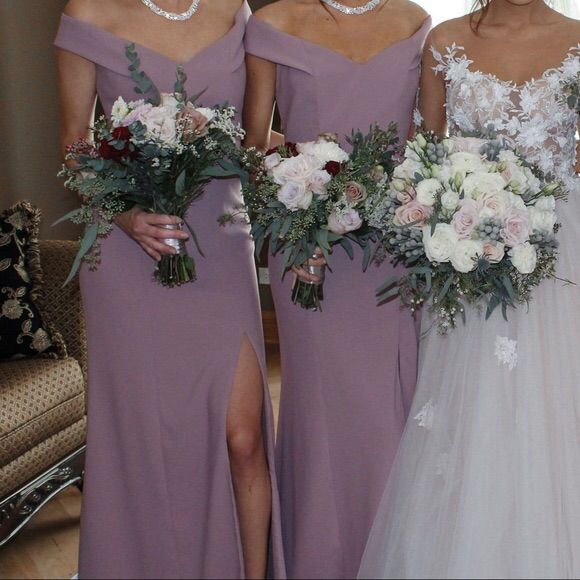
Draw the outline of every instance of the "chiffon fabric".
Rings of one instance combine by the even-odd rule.
[[[370,528],[403,430],[416,382],[418,328],[410,313],[394,303],[378,308],[375,291],[394,271],[388,263],[363,273],[361,251],[352,262],[340,248],[331,257],[332,272],[327,272],[322,313],[305,311],[291,302],[292,275],[283,276],[281,258],[270,259],[270,277],[278,322],[282,355],[282,389],[277,452],[277,467],[281,495],[284,544],[289,578],[353,578],[357,572]],[[428,19],[414,35],[385,49],[365,63],[357,63],[322,46],[285,33],[252,16],[246,32],[246,52],[277,64],[276,97],[287,141],[309,141],[326,132],[339,134],[343,146],[354,128],[367,132],[374,122],[386,127],[396,121],[401,139],[407,139],[417,92],[422,48],[431,23]]]
[[[188,218],[199,238],[205,258],[197,257],[198,281],[172,290],[161,286],[152,279],[154,263],[137,244],[118,229],[103,242],[102,263],[96,272],[83,271],[81,279],[88,331],[89,356],[88,449],[83,500],[80,553],[80,578],[244,578],[244,568],[237,513],[230,470],[226,432],[227,409],[242,341],[247,338],[253,346],[262,371],[264,386],[263,432],[272,481],[273,507],[271,534],[270,576],[285,578],[274,464],[273,418],[266,384],[266,369],[256,275],[253,258],[253,246],[246,226],[219,227],[218,217],[241,201],[239,182],[231,180],[210,183],[202,199],[191,208]],[[245,86],[243,35],[250,8],[245,3],[238,13],[233,28],[224,37],[184,64],[189,95],[204,92],[200,101],[207,107],[228,102],[241,110]],[[119,94],[129,101],[137,99],[125,56],[126,41],[100,28],[65,15],[55,44],[96,64],[98,96],[107,112]],[[177,64],[144,46],[137,46],[142,66],[161,91],[172,92]]]
[[[493,124],[511,145],[518,148],[530,161],[553,173],[564,182],[569,193],[569,203],[559,203],[560,231],[559,280],[545,281],[535,292],[530,306],[508,311],[509,322],[496,312],[488,322],[474,308],[467,311],[467,323],[443,338],[432,329],[433,319],[424,317],[425,340],[421,345],[420,375],[411,416],[365,552],[358,578],[580,578],[580,379],[580,287],[563,281],[580,282],[580,181],[575,174],[577,117],[562,100],[562,83],[580,73],[580,46],[571,50],[562,65],[521,86],[478,70],[460,46],[453,45],[442,54],[434,50],[438,71],[446,79],[448,120],[452,132],[467,132]]]

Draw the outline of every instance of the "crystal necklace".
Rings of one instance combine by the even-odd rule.
[[[371,0],[365,4],[361,6],[355,7],[350,7],[340,3],[336,0],[320,0],[325,4],[347,15],[360,15],[373,10],[380,4],[381,0]]]
[[[169,20],[176,21],[183,21],[188,20],[197,12],[201,0],[193,0],[192,4],[188,10],[182,13],[176,13],[168,12],[162,9],[158,6],[151,0],[141,0],[144,5],[156,14]]]

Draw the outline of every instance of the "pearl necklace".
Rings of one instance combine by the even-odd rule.
[[[144,5],[157,15],[173,21],[183,21],[188,20],[197,12],[201,0],[193,0],[192,4],[188,10],[182,13],[176,13],[168,12],[162,9],[158,6],[151,0],[141,0]]]
[[[360,15],[373,10],[380,4],[381,0],[371,0],[364,5],[356,7],[350,7],[340,3],[336,0],[320,0],[325,4],[347,15]]]

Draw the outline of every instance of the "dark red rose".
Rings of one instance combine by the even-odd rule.
[[[330,175],[335,176],[337,176],[341,171],[341,164],[335,161],[330,161],[325,165],[325,169]]]
[[[267,156],[274,154],[279,152],[279,148],[278,147],[274,147],[267,150],[266,155]]]
[[[116,162],[121,162],[125,157],[133,158],[135,154],[130,142],[131,133],[128,127],[117,127],[112,132],[112,136],[113,140],[121,141],[125,141],[124,147],[122,149],[118,149],[113,146],[110,141],[103,139],[100,144],[99,149],[99,153],[102,158],[108,160],[112,160]]]
[[[295,157],[299,155],[299,152],[295,143],[287,142],[286,141],[285,146],[287,150],[291,156]]]
[[[132,135],[130,129],[127,127],[122,126],[114,129],[112,133],[113,138],[117,140],[123,140],[128,141]]]

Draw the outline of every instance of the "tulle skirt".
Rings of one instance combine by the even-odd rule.
[[[490,321],[473,309],[468,312],[468,321],[444,338],[432,329],[422,343],[419,385],[410,419],[366,549],[359,578],[580,578],[580,287],[559,281],[547,281],[537,290],[529,308],[509,312],[509,323],[497,311]],[[561,210],[562,224],[559,276],[580,284],[580,195],[575,195]],[[433,321],[425,318],[424,331]]]

